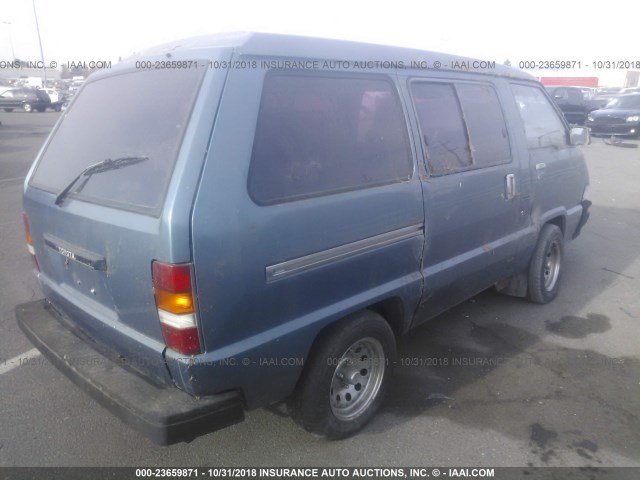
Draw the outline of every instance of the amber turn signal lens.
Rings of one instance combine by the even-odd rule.
[[[23,219],[24,227],[26,235],[26,240],[28,245],[33,245],[32,235],[31,234],[28,222],[28,218],[26,213],[23,213]]]
[[[183,293],[172,293],[156,288],[155,292],[157,308],[176,314],[193,313],[194,311],[194,307],[191,292]]]

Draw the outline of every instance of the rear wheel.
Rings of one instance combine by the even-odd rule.
[[[24,111],[28,113],[33,112],[33,108],[31,104],[29,103],[25,103],[23,106]]]
[[[393,331],[382,317],[372,311],[365,311],[349,317],[332,326],[317,340],[296,390],[288,403],[292,418],[306,430],[333,439],[346,437],[361,429],[372,417],[381,404],[395,356],[396,349]]]
[[[543,228],[540,234],[536,248],[530,264],[528,276],[528,298],[533,302],[542,304],[551,302],[557,296],[559,288],[564,250],[562,232],[558,226],[551,224],[547,224]]]

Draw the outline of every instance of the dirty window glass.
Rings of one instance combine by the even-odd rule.
[[[87,83],[67,112],[45,151],[31,180],[32,185],[58,194],[84,169],[103,160],[132,156],[146,156],[149,160],[129,166],[92,175],[77,193],[70,194],[75,198],[155,215],[162,205],[192,107],[204,71],[200,69],[168,69],[164,70],[143,70],[115,75]]]
[[[457,84],[456,87],[469,133],[474,166],[486,166],[509,162],[511,158],[510,148],[505,121],[495,90],[488,85],[474,84]]]
[[[563,147],[567,145],[565,128],[564,124],[542,91],[536,87],[512,84],[512,88],[517,106],[524,125],[528,148],[557,147]]]
[[[413,83],[412,92],[423,138],[428,152],[428,162],[431,173],[436,175],[450,173],[462,170],[471,166],[472,162],[466,131],[459,105],[453,85],[447,84],[423,83]]]
[[[272,204],[312,196],[402,181],[410,178],[412,167],[405,121],[399,101],[390,82],[375,78],[319,76],[288,74],[275,74],[266,77],[258,118],[248,184],[249,193],[255,201],[261,204]]]

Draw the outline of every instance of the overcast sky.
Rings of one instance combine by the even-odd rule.
[[[157,0],[109,0],[101,2],[82,0],[35,0],[44,52],[45,61],[92,60],[116,60],[153,45],[200,34],[230,31],[265,31],[357,40],[398,45],[475,57],[500,62],[509,59],[515,67],[520,60],[640,60],[638,45],[637,9],[614,2],[597,5],[584,1],[538,0],[531,2],[497,2],[486,0],[460,2],[450,1],[419,1],[391,0],[379,2],[353,0],[293,1],[227,0],[223,1],[187,0],[164,2]],[[6,0],[0,10],[0,60],[12,60],[12,46],[16,57],[25,60],[40,60],[32,0]],[[576,76],[588,76],[594,72],[586,70],[571,73]]]

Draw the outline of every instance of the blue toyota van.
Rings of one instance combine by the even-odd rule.
[[[200,37],[158,47],[90,76],[59,120],[34,163],[24,183],[24,223],[34,270],[45,298],[16,307],[17,322],[28,338],[57,368],[114,414],[162,445],[184,440],[242,421],[245,411],[286,399],[292,418],[307,430],[332,439],[356,433],[372,416],[381,402],[393,367],[396,337],[489,287],[542,304],[554,300],[560,285],[565,244],[576,237],[587,220],[590,202],[584,198],[589,176],[579,147],[586,139],[585,128],[570,129],[540,83],[526,73],[490,62],[401,48],[322,39],[251,33]]]

